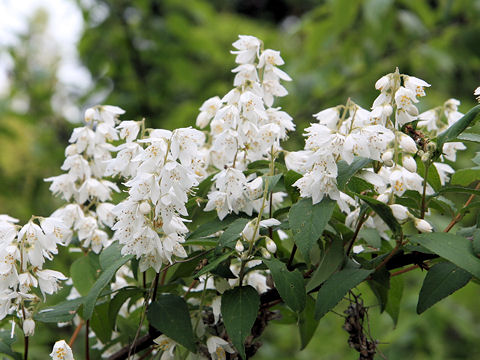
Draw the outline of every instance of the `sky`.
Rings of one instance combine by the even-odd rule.
[[[88,72],[81,66],[77,55],[76,44],[81,34],[83,23],[82,15],[80,11],[73,0],[0,0],[0,47],[4,45],[13,45],[17,42],[15,34],[25,31],[28,27],[28,20],[35,11],[42,6],[49,13],[49,21],[47,33],[54,40],[62,59],[61,61],[58,75],[60,80],[67,85],[71,84],[83,88],[88,87],[91,81]],[[9,88],[6,74],[9,64],[9,58],[0,52],[0,94]]]

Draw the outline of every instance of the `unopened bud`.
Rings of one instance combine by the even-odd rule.
[[[141,214],[145,215],[151,212],[151,208],[148,202],[147,201],[143,201],[139,206],[139,210]]]
[[[390,167],[394,166],[394,162],[392,160],[388,160],[384,162],[384,165],[388,167]]]
[[[417,147],[415,141],[410,137],[402,133],[401,135],[400,133],[400,139],[399,143],[401,148],[405,151],[411,153],[416,153],[417,151]]]
[[[430,161],[431,157],[431,153],[427,152],[422,155],[421,160],[424,163],[426,163]]]
[[[409,171],[413,173],[415,173],[417,170],[417,165],[415,161],[412,156],[408,155],[404,155],[402,161],[403,167]]]
[[[271,254],[267,249],[262,247],[260,250],[263,257],[268,260],[269,259],[271,258]]]
[[[85,112],[84,118],[86,123],[92,122],[94,119],[96,111],[92,108],[88,108]]]
[[[271,239],[270,238],[266,238],[266,246],[267,250],[271,253],[275,253],[277,251],[277,247],[275,242]]]
[[[29,318],[27,318],[23,323],[23,330],[24,334],[26,337],[34,335],[35,327],[35,323],[33,319]]]
[[[419,219],[415,218],[414,221],[415,227],[421,232],[432,232],[432,227],[427,221],[423,219]]]
[[[407,220],[410,214],[408,210],[405,206],[397,204],[391,204],[390,207],[394,216],[398,221],[402,222]]]
[[[391,161],[393,158],[393,152],[391,151],[386,151],[381,157],[381,158],[383,162]]]
[[[422,157],[423,156],[425,152],[422,150],[418,150],[417,152],[417,156]]]
[[[427,143],[426,147],[427,151],[433,153],[435,150],[436,152],[437,147],[435,143],[434,142],[431,142]]]
[[[235,246],[235,250],[239,253],[242,253],[244,251],[244,247],[241,241],[239,240],[238,239]]]

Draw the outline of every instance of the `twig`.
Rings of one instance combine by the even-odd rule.
[[[351,249],[352,249],[360,230],[362,226],[366,220],[366,213],[364,213],[359,220],[353,236],[349,244],[348,248],[346,252],[346,256],[348,256],[350,253]]]
[[[396,245],[394,249],[389,253],[387,257],[385,257],[381,263],[375,268],[375,271],[377,271],[381,268],[386,265],[386,264],[398,251],[401,245],[402,247],[403,243],[403,234],[400,239],[396,241]]]
[[[414,265],[409,267],[398,271],[391,274],[391,277],[400,275],[407,272],[411,271],[417,268],[419,268],[419,265]]]
[[[443,232],[448,232],[461,220],[462,216],[461,212],[459,212],[452,220],[444,230]],[[471,194],[470,196],[463,206],[462,209],[468,206],[473,200],[475,196],[475,194]],[[480,189],[480,182],[476,185],[475,190],[476,190]]]
[[[77,326],[73,334],[72,335],[68,344],[71,348],[72,347],[80,331],[84,324],[84,322],[82,319],[79,324]]]
[[[294,258],[297,248],[297,245],[295,244],[294,243],[287,265],[287,269],[290,270],[291,270],[291,268]]]

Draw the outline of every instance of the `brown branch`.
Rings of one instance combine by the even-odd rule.
[[[443,232],[449,232],[462,218],[463,216],[460,211],[452,220],[444,230]],[[471,194],[467,201],[465,203],[462,208],[463,209],[469,205],[473,200],[475,196],[475,194]],[[476,190],[480,189],[480,182],[476,185],[475,190]]]
[[[391,277],[400,275],[404,273],[408,272],[420,267],[419,265],[414,265],[409,267],[398,271],[391,274]]]
[[[68,344],[71,348],[72,347],[80,331],[84,324],[84,322],[82,319],[79,324],[77,326]]]

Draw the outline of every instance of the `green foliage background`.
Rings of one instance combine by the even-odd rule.
[[[347,96],[367,108],[376,96],[375,81],[398,66],[401,72],[420,77],[431,84],[422,106],[427,108],[439,105],[452,96],[462,101],[461,110],[465,111],[474,104],[473,90],[480,85],[480,21],[480,2],[473,0],[336,0],[322,1],[266,0],[262,1],[148,0],[97,0],[88,5],[78,0],[86,24],[78,46],[81,61],[91,74],[94,86],[82,94],[73,89],[64,94],[82,110],[98,102],[120,106],[128,111],[124,119],[145,117],[150,127],[172,128],[193,125],[200,105],[211,96],[225,94],[232,86],[233,55],[227,54],[238,34],[250,34],[261,38],[267,47],[280,50],[286,64],[283,68],[294,80],[286,86],[290,94],[277,104],[294,117],[298,128],[286,147],[299,149],[303,143],[301,134],[313,114],[325,108],[346,102]],[[39,12],[31,19],[28,31],[19,35],[19,45],[0,50],[9,54],[13,62],[10,91],[0,101],[0,213],[7,213],[26,222],[31,214],[48,215],[62,202],[51,197],[43,178],[59,174],[65,146],[74,125],[67,123],[52,105],[51,99],[63,89],[58,77],[58,54],[52,53],[46,59],[41,39],[46,23],[45,13]],[[480,354],[480,312],[478,308],[478,289],[476,285],[468,286],[420,316],[415,315],[416,297],[424,275],[418,270],[407,277],[398,328],[392,332],[393,324],[387,315],[378,315],[374,297],[366,287],[362,289],[370,309],[372,335],[385,343],[379,347],[389,359],[476,359]],[[343,359],[357,356],[348,347],[340,316],[329,314],[321,322],[312,343],[301,354],[294,324],[271,326],[264,336],[264,344],[256,358],[263,359]],[[54,327],[45,330],[33,343],[32,358],[44,359],[45,345],[57,337]],[[463,154],[455,167],[470,164],[470,156]],[[72,329],[66,328],[63,336],[69,337]],[[286,313],[282,322],[289,322]]]

